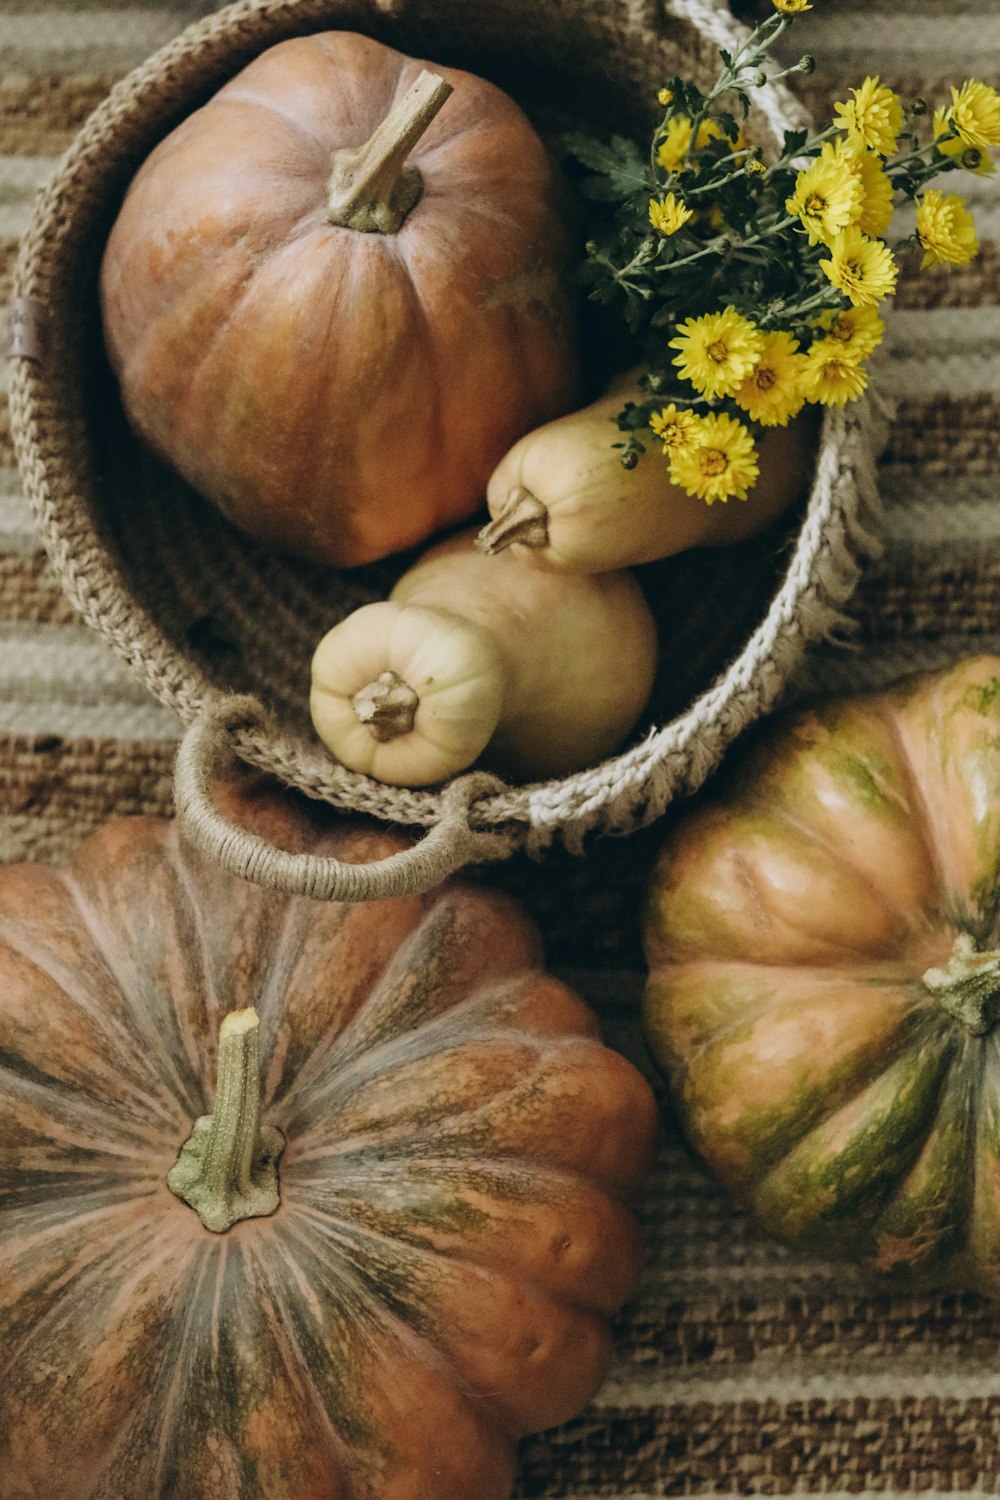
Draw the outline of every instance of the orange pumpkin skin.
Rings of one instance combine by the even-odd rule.
[[[689,1142],[703,1161],[775,1236],[796,1247],[855,1261],[908,1285],[956,1285],[1000,1295],[1000,1088],[994,1027],[1000,1012],[1000,662],[984,656],[880,694],[827,702],[772,725],[723,791],[680,824],[654,869],[644,925],[649,977],[645,1003],[647,1038],[669,1077]]]
[[[609,1356],[608,1317],[635,1287],[637,1231],[621,1200],[648,1168],[656,1117],[648,1085],[623,1058],[601,1045],[588,1007],[541,968],[537,931],[510,899],[453,883],[430,895],[346,907],[267,895],[206,865],[165,821],[132,819],[107,826],[83,846],[69,870],[13,866],[0,873],[0,1488],[1,1499],[284,1500],[486,1500],[508,1495],[518,1435],[569,1418],[597,1389]],[[212,1106],[218,1019],[249,1001],[261,1014],[263,1119],[284,1132],[279,1210],[213,1235],[163,1181],[196,1117]],[[356,824],[323,833],[309,818],[260,794],[235,808],[259,832],[288,846],[360,860],[390,853],[401,840]]]
[[[106,345],[130,421],[145,440],[238,526],[271,546],[322,563],[349,567],[382,558],[470,515],[481,502],[489,474],[512,442],[530,428],[571,408],[578,396],[573,317],[562,277],[571,249],[563,187],[538,136],[515,103],[491,83],[456,69],[431,67],[455,89],[407,159],[423,177],[423,193],[395,233],[362,232],[326,221],[333,152],[363,144],[425,66],[367,37],[330,31],[279,43],[262,54],[155,148],[132,182],[106,247],[100,281]]]

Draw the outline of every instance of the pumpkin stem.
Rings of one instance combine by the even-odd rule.
[[[366,143],[356,148],[343,148],[335,152],[328,188],[327,222],[358,231],[395,234],[423,192],[423,180],[418,170],[404,161],[452,92],[452,86],[441,76],[424,69]]]
[[[513,486],[504,505],[495,518],[480,530],[476,538],[476,547],[485,554],[491,556],[516,543],[540,549],[548,545],[547,507],[528,490],[520,486]]]
[[[378,741],[385,742],[412,731],[420,695],[394,671],[386,670],[376,679],[357,690],[352,696],[351,702],[357,717]]]
[[[1000,1016],[1000,952],[978,952],[971,937],[964,932],[956,938],[951,957],[945,967],[928,969],[923,976],[923,982],[946,1011],[962,1023],[974,1035],[986,1035]]]
[[[253,1007],[226,1014],[220,1026],[215,1112],[198,1119],[166,1181],[171,1190],[197,1212],[204,1227],[220,1234],[242,1219],[273,1214],[279,1205],[277,1163],[284,1146],[284,1138],[276,1128],[260,1125],[260,1098],[259,1019]]]

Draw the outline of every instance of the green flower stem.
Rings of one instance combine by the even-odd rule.
[[[831,298],[837,295],[836,289],[830,284],[820,290],[815,296],[793,307],[783,307],[775,313],[767,312],[758,320],[759,326],[767,326],[771,321],[779,320],[784,323],[820,308],[836,309],[838,304],[831,302]]]
[[[745,168],[741,166],[740,168],[721,178],[684,191],[684,198],[688,199],[709,192],[714,192],[736,179],[746,177]],[[732,158],[722,158],[723,162]]]
[[[698,260],[707,255],[721,253],[728,248],[738,251],[749,249],[775,233],[779,232],[797,221],[793,216],[788,216],[761,230],[756,234],[738,242],[734,242],[727,236],[718,237],[700,250],[689,256],[652,267],[655,272],[673,271],[683,266]]]
[[[681,267],[701,259],[708,255],[721,253],[729,242],[726,237],[719,237],[698,251],[685,257],[650,268],[655,272],[673,271]]]
[[[742,47],[733,57],[730,65],[723,72],[706,99],[706,104],[731,89],[739,80],[743,72],[759,66],[766,54],[791,23],[792,18],[776,12],[751,32]]]

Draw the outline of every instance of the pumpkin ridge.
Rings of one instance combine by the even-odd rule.
[[[528,971],[518,967],[518,955],[513,955],[509,973],[489,973],[480,985],[448,1005],[446,1009],[430,1013],[375,1044],[365,1039],[364,1030],[373,1008],[385,1005],[395,991],[405,986],[412,976],[412,949],[426,938],[434,913],[427,910],[402,943],[376,981],[367,1000],[323,1050],[316,1048],[312,1074],[303,1069],[294,1080],[297,1100],[312,1092],[311,1105],[323,1101],[324,1093],[333,1090],[338,1106],[357,1092],[357,1088],[386,1070],[400,1051],[415,1048],[413,1061],[419,1061],[441,1043],[441,1032],[460,1031],[476,1008],[483,1010],[483,1034],[474,1033],[475,1040],[496,1042],[496,1028],[492,1018],[511,990],[527,989],[540,971]],[[546,1034],[528,1033],[527,1038],[534,1045],[548,1039]],[[504,1028],[503,1042],[516,1038],[514,1028]],[[450,922],[443,937],[447,943],[455,928]],[[422,988],[433,989],[433,979],[429,979]]]
[[[94,1283],[103,1284],[110,1271],[128,1264],[138,1250],[140,1258],[145,1255],[145,1259],[133,1272],[129,1285],[133,1285],[153,1269],[163,1266],[176,1270],[178,1282],[182,1279],[173,1245],[161,1245],[157,1253],[154,1239],[149,1236],[149,1222],[141,1222],[129,1230],[126,1226],[123,1241],[110,1249],[98,1249],[81,1263],[75,1262],[41,1316],[35,1319],[19,1344],[7,1349],[0,1342],[0,1374],[7,1374],[29,1351],[28,1346],[52,1323],[58,1324],[60,1316],[65,1314],[68,1300],[83,1298]],[[65,1226],[57,1226],[55,1230],[70,1233]],[[108,1211],[104,1208],[96,1211],[105,1216]]]
[[[847,851],[813,826],[803,817],[798,817],[777,803],[766,798],[755,804],[759,811],[802,836],[807,844],[813,844],[849,877],[864,887],[874,901],[894,918],[906,920],[905,915],[896,906],[891,905],[867,873],[848,856]],[[863,948],[856,951],[859,961],[863,961],[865,956]]]
[[[908,1052],[923,1043],[927,1036],[941,1025],[937,1010],[931,1005],[913,1009],[908,1018],[903,1019],[895,1033],[891,1047],[883,1052],[874,1053],[869,1057],[867,1069],[859,1073],[846,1090],[813,1116],[803,1119],[803,1128],[794,1135],[788,1135],[776,1156],[763,1163],[763,1170],[752,1178],[755,1186],[759,1185],[780,1161],[804,1143],[811,1134],[827,1125],[842,1111],[847,1109],[887,1071],[903,1059]],[[942,1071],[940,1087],[942,1093],[948,1069],[947,1065]],[[940,1101],[940,1093],[932,1119],[936,1119]]]
[[[264,1311],[265,1320],[271,1327],[275,1345],[283,1354],[285,1369],[309,1407],[314,1429],[325,1440],[327,1449],[336,1467],[340,1488],[335,1500],[355,1500],[357,1492],[351,1476],[347,1442],[335,1425],[327,1408],[321,1399],[307,1357],[300,1344],[294,1320],[284,1304],[280,1277],[269,1276],[267,1266],[251,1251],[251,1256],[255,1260],[258,1280],[263,1282],[269,1294]],[[292,1252],[288,1260],[298,1281],[300,1268]],[[299,1280],[302,1295],[307,1298],[310,1288]],[[294,1237],[290,1236],[294,1253]]]
[[[578,1339],[582,1330],[600,1334],[603,1317],[594,1308],[557,1293],[522,1273],[509,1274],[460,1253],[446,1259],[435,1251],[354,1221],[339,1236],[356,1277],[361,1281],[366,1296],[415,1337],[420,1357],[439,1373],[496,1428],[516,1439],[524,1434],[524,1424],[517,1414],[520,1392],[514,1371],[503,1371],[501,1366],[517,1356],[505,1355],[507,1325],[501,1322],[491,1336],[480,1331],[480,1346],[500,1356],[501,1373],[484,1388],[481,1379],[472,1374],[462,1352],[468,1342],[459,1337],[450,1353],[439,1302],[448,1300],[451,1287],[475,1303],[497,1296],[535,1305],[538,1317],[534,1327],[544,1330],[546,1321],[572,1320]],[[531,1379],[530,1365],[523,1373]],[[535,1338],[535,1347],[544,1340]]]
[[[99,1030],[103,1030],[109,1048],[119,1065],[131,1052],[136,1060],[142,1060],[141,1050],[135,1044],[135,1038],[104,1010],[93,1004],[84,986],[75,984],[68,972],[60,965],[43,960],[41,955],[29,950],[26,944],[18,941],[6,922],[0,917],[0,943],[19,959],[50,981],[67,999],[71,1007],[83,1011]],[[155,1092],[157,1077],[155,1068],[151,1068],[147,1078],[130,1080],[123,1070],[115,1073],[116,1086],[127,1092],[134,1103],[141,1106],[135,1117],[141,1121],[144,1107],[147,1117],[161,1115],[164,1124],[172,1134],[178,1127],[177,1117],[168,1112],[162,1097],[158,1099]]]
[[[877,1067],[864,1089],[854,1092],[833,1111],[815,1123],[785,1151],[779,1160],[770,1164],[766,1173],[754,1183],[755,1197],[765,1194],[769,1183],[787,1172],[794,1156],[801,1155],[810,1139],[834,1123],[837,1117],[858,1104],[864,1093],[873,1090],[920,1045],[934,1040],[933,1031],[939,1030],[939,1052],[932,1105],[921,1117],[905,1145],[906,1164],[902,1170],[904,1177],[909,1175],[927,1141],[932,1122],[937,1118],[942,1094],[953,1067],[954,1042],[942,1028],[936,1028],[922,1016],[924,1036],[910,1036],[905,1046],[898,1046],[889,1058],[879,1058]],[[882,1216],[895,1189],[891,1178],[881,1189],[881,1199],[869,1222],[868,1230],[852,1221],[852,1229],[856,1239],[866,1237],[874,1223]],[[870,1204],[879,1191],[876,1174],[867,1174],[862,1187]],[[794,1245],[817,1243],[811,1236],[818,1225],[818,1218],[813,1220],[805,1236],[784,1236]],[[828,1243],[842,1226],[842,1220],[827,1225],[821,1245]],[[855,1147],[865,1132],[862,1122],[850,1135],[850,1145]],[[817,1192],[814,1188],[812,1202],[816,1202]]]
[[[265,1107],[273,1110],[280,1106],[291,1106],[313,1091],[322,1091],[325,1078],[330,1086],[359,1069],[363,1072],[371,1054],[412,1038],[414,1031],[402,1031],[377,1046],[366,1045],[363,1038],[355,1047],[355,1053],[348,1063],[341,1062],[346,1047],[340,1045],[362,1021],[371,1004],[379,1001],[384,981],[392,982],[392,972],[431,914],[425,907],[416,911],[414,924],[397,950],[387,954],[384,965],[374,977],[369,995],[351,1015],[346,1024],[339,1013],[333,1015],[322,1036],[311,1045],[307,1062],[297,1068],[293,1077],[286,1080],[283,1072],[277,1081],[274,1093],[268,1096]],[[308,925],[308,906],[292,900],[289,904],[289,916]],[[262,1032],[268,1048],[273,1047],[274,1038],[270,1028],[262,1023]],[[284,923],[278,940],[282,944],[288,941],[288,928]],[[276,959],[271,972],[277,971],[278,941],[274,948]],[[291,955],[293,970],[300,954],[294,951]],[[266,1021],[267,1011],[262,1010],[262,1021]]]
[[[178,889],[182,892],[193,929],[197,936],[199,967],[205,1013],[205,1034],[214,1039],[217,1035],[222,1013],[206,931],[203,903],[197,899],[196,875],[205,873],[205,857],[180,838],[178,823],[173,821],[163,843],[170,864],[176,872]],[[204,1074],[204,1060],[196,1055],[192,1059],[189,1051],[188,1055],[199,1078]],[[200,1113],[204,1113],[209,1101],[204,1096],[195,1103]],[[190,1029],[181,1023],[183,1018],[174,1011],[179,1031],[182,1035]]]
[[[1000,1081],[1000,1036],[995,1029],[985,1036],[969,1039],[982,1058],[984,1063],[975,1080],[975,1096],[970,1100],[969,1109],[972,1123],[969,1135],[974,1144],[968,1187],[968,1206],[964,1252],[972,1260],[973,1272],[964,1282],[973,1290],[995,1296],[995,1258],[984,1260],[980,1247],[975,1244],[977,1223],[977,1208],[982,1197],[995,1202],[995,1182],[990,1180],[989,1164],[995,1153],[995,1146],[990,1150],[989,1130],[996,1128],[989,1111],[983,1104],[987,1069]],[[993,1092],[995,1097],[1000,1091],[995,1084]]]
[[[216,95],[202,107],[206,109],[210,103],[214,111],[218,105],[238,104],[254,109],[259,109],[280,119],[287,125],[292,135],[309,139],[316,145],[318,155],[328,158],[336,148],[329,147],[312,126],[308,117],[304,112],[297,116],[290,112],[282,98],[275,95],[268,95],[247,86],[245,79],[246,69],[242,75],[238,75],[220,89]],[[166,136],[161,144],[166,144],[170,138]]]
[[[928,1003],[921,1014],[911,1010],[897,1023],[891,1046],[886,1050],[872,1051],[856,1060],[857,1070],[842,1079],[839,1090],[815,1101],[810,1109],[798,1103],[789,1122],[779,1104],[772,1112],[781,1128],[775,1133],[758,1120],[752,1151],[740,1170],[739,1186],[733,1189],[749,1203],[757,1191],[783,1162],[802,1147],[810,1135],[826,1126],[837,1114],[848,1108],[890,1068],[939,1025],[938,1012]],[[701,1149],[694,1138],[699,1134],[695,1115],[687,1120],[685,1135],[694,1153],[725,1180],[725,1171],[710,1149]],[[688,1074],[687,1051],[671,1072],[673,1085],[682,1091]],[[706,1052],[710,1059],[717,1045],[714,1036],[707,1045]],[[773,1002],[757,1012],[758,1017],[773,1008]],[[733,1029],[738,1030],[742,1021],[738,1019]]]
[[[759,1019],[782,1004],[776,997],[787,976],[802,976],[822,982],[829,980],[836,984],[842,980],[875,987],[894,987],[912,982],[912,974],[895,960],[860,962],[855,966],[783,964],[759,964],[747,959],[728,959],[716,961],[703,959],[693,962],[717,975],[733,976],[738,985],[741,971],[748,977],[759,978],[766,984],[768,976],[773,976],[775,989],[764,991],[755,998],[754,1003],[734,1012],[717,1028],[706,1032],[694,1045],[684,1044],[682,1060],[671,1062],[670,1070],[675,1082],[679,1072],[685,1078],[695,1064],[702,1063],[721,1046],[725,1046],[747,1023]],[[659,990],[670,990],[670,971],[691,969],[692,960],[658,965],[656,979],[647,981],[647,997],[644,1001],[644,1013],[650,1012],[652,995]],[[706,974],[702,983],[708,982],[712,975]],[[876,971],[884,967],[884,977]],[[874,1061],[873,1070],[882,1064]]]
[[[893,700],[891,696],[880,699],[886,708],[884,718],[890,735],[897,748],[898,759],[908,791],[913,814],[912,821],[924,849],[929,867],[933,871],[935,889],[940,902],[945,890],[945,876],[939,850],[934,836],[928,801],[920,778],[916,773],[898,718],[892,707]]]
[[[314,1234],[312,1223],[294,1224],[301,1216],[298,1208],[291,1208],[281,1228],[291,1247],[288,1262],[300,1290],[302,1309],[307,1312],[312,1301],[322,1294],[332,1307],[336,1306],[334,1294],[319,1292],[307,1274],[302,1259],[302,1249],[312,1259],[329,1268],[340,1284],[339,1290],[352,1295],[351,1309],[355,1317],[361,1314],[368,1326],[367,1332],[373,1327],[399,1341],[431,1369],[443,1376],[448,1373],[448,1365],[440,1351],[427,1343],[408,1323],[397,1317],[383,1300],[373,1296],[352,1262],[334,1245],[327,1244],[327,1237]],[[286,1334],[293,1342],[305,1369],[309,1372],[309,1361],[297,1335],[296,1317],[280,1284],[272,1288],[275,1307],[282,1306],[286,1315],[283,1324]],[[349,1437],[340,1431],[328,1416],[329,1427],[336,1443],[346,1449],[360,1436],[369,1443],[375,1439],[371,1429],[354,1414],[350,1418],[356,1432]],[[313,1314],[311,1321],[316,1330],[315,1343],[325,1348],[321,1327]],[[313,1371],[309,1377],[315,1386],[316,1377]],[[331,1249],[336,1253],[336,1262],[330,1258]]]
[[[91,1136],[97,1144],[85,1146],[69,1135],[57,1146],[58,1158],[63,1161],[60,1171],[72,1172],[71,1160],[84,1158],[95,1163],[102,1161],[108,1162],[107,1173],[116,1177],[127,1176],[132,1180],[153,1174],[136,1164],[136,1158],[149,1153],[158,1153],[168,1160],[176,1149],[176,1133],[144,1132],[140,1122],[126,1123],[123,1129],[120,1118],[115,1119],[113,1126],[108,1123],[107,1111],[100,1107],[101,1101],[70,1084],[63,1089],[59,1087],[59,1080],[20,1077],[11,1067],[6,1067],[0,1054],[0,1067],[10,1080],[6,1088],[6,1101],[17,1105],[19,1095],[26,1096],[29,1107],[35,1091],[54,1089],[61,1102],[72,1107],[81,1137]],[[121,1163],[134,1164],[134,1172],[121,1173]],[[65,1119],[59,1119],[58,1123],[65,1128]],[[28,1177],[35,1170],[28,1168]],[[38,1176],[50,1175],[39,1171]]]
[[[183,1283],[183,1296],[180,1305],[174,1308],[172,1320],[172,1334],[164,1354],[164,1367],[169,1370],[169,1380],[161,1400],[155,1390],[152,1394],[162,1415],[154,1472],[153,1495],[162,1494],[162,1485],[170,1448],[181,1416],[176,1394],[184,1379],[185,1373],[184,1355],[194,1340],[194,1315],[199,1306],[203,1288],[218,1252],[214,1244],[198,1244],[195,1250],[196,1266]],[[123,1424],[116,1449],[129,1433],[128,1424]],[[112,1450],[107,1467],[113,1462],[114,1454]]]
[[[442,1256],[395,1237],[352,1222],[350,1235],[333,1235],[325,1225],[323,1239],[344,1243],[343,1256],[362,1301],[397,1338],[405,1335],[404,1342],[424,1364],[450,1382],[469,1403],[494,1426],[515,1440],[523,1434],[516,1424],[506,1419],[493,1403],[505,1393],[477,1390],[466,1380],[452,1357],[444,1353],[435,1339],[435,1322],[426,1320],[416,1298],[406,1300],[404,1293],[411,1280],[404,1265],[394,1273],[402,1286],[400,1293],[392,1293],[386,1267],[378,1262],[366,1273],[363,1246],[366,1241],[388,1248],[395,1262],[410,1256],[411,1263],[427,1264],[432,1272]],[[554,1296],[525,1277],[502,1276],[463,1254],[452,1258],[454,1264],[468,1266],[486,1281],[506,1282],[516,1286],[522,1285],[553,1306],[593,1320],[594,1310]],[[297,1211],[316,1231],[322,1226],[299,1205]]]
[[[432,1187],[451,1181],[461,1188],[472,1187],[486,1198],[533,1208],[559,1194],[568,1198],[582,1194],[603,1196],[618,1212],[626,1208],[622,1198],[607,1192],[582,1171],[533,1161],[529,1170],[516,1161],[501,1157],[462,1158],[460,1166],[454,1158],[422,1156],[419,1161],[420,1173],[407,1173],[407,1179],[419,1183],[422,1173]],[[466,1264],[491,1275],[503,1276],[502,1270],[484,1255],[456,1245],[431,1244],[420,1235],[417,1228],[373,1226],[354,1211],[364,1207],[364,1190],[373,1183],[390,1188],[399,1177],[400,1158],[388,1158],[372,1167],[360,1166],[353,1178],[338,1179],[338,1186],[318,1200],[312,1178],[296,1183],[297,1211],[311,1222],[321,1222],[324,1215],[332,1221],[357,1227],[388,1242],[401,1242],[433,1260]],[[608,1312],[608,1300],[603,1296],[566,1296],[535,1276],[522,1271],[505,1279],[527,1286],[561,1307],[588,1314]],[[469,1226],[464,1213],[492,1221],[490,1208],[479,1209],[463,1200],[455,1233]],[[532,1181],[546,1184],[547,1193],[518,1191],[519,1186],[530,1187]],[[371,1204],[377,1219],[393,1211],[377,1200]],[[415,1218],[420,1229],[435,1223],[429,1218]],[[376,1169],[388,1164],[388,1169],[381,1175]],[[412,1207],[403,1213],[416,1217]],[[581,1290],[590,1292],[584,1280]]]
[[[179,427],[188,427],[190,407],[200,405],[200,387],[205,384],[207,367],[213,356],[218,353],[233,329],[243,305],[254,290],[259,276],[272,257],[259,259],[255,251],[253,258],[229,294],[226,316],[215,320],[210,336],[199,344],[197,355],[189,366],[190,378],[187,395],[187,409],[179,413]],[[145,329],[145,340],[140,339],[135,345],[129,362],[133,371],[140,370],[145,385],[147,368],[161,362],[164,357],[164,350],[153,351],[147,346],[163,341],[157,320],[150,318]],[[186,304],[195,317],[201,312],[204,294],[196,298],[189,294]],[[231,255],[238,243],[247,241],[248,236],[244,233],[228,243],[226,249]],[[149,441],[164,462],[170,462],[161,447],[151,436]],[[211,386],[217,388],[221,378],[212,370]],[[200,490],[201,486],[179,470],[193,488]],[[223,513],[230,519],[226,494]],[[124,388],[126,371],[123,364],[121,376]],[[175,352],[171,347],[167,352],[171,356]]]
[[[976,1045],[976,1038],[963,1039],[962,1050],[945,1069],[935,1111],[929,1122],[920,1150],[908,1169],[899,1179],[872,1226],[872,1239],[881,1254],[880,1229],[884,1235],[887,1227],[885,1222],[894,1209],[899,1208],[932,1143],[934,1134],[941,1124],[950,1095],[965,1075],[970,1055],[977,1058],[978,1065],[970,1069],[969,1097],[956,1105],[961,1114],[962,1156],[967,1155],[969,1142],[981,1127],[983,1116],[979,1108],[983,1069],[982,1049]],[[958,1183],[949,1180],[949,1190],[958,1208],[953,1227],[953,1247],[948,1253],[949,1260],[968,1247],[978,1167]],[[919,1276],[920,1268],[919,1259],[905,1261],[907,1269]],[[891,1264],[881,1269],[892,1269]]]
[[[448,372],[441,369],[441,358],[435,333],[435,321],[426,304],[416,277],[409,273],[407,247],[407,242],[397,243],[398,236],[390,236],[394,270],[401,280],[406,300],[414,312],[425,354],[422,370],[423,378],[432,387],[432,396],[426,406],[433,424],[427,429],[434,432],[433,441],[428,443],[428,450],[435,455],[444,450],[449,436],[444,430],[442,409]],[[443,512],[439,510],[430,534],[438,530],[450,520],[450,513],[446,507]],[[466,473],[472,479],[468,464],[463,464]]]
[[[197,1104],[177,1067],[177,1057],[158,1030],[153,1017],[147,1015],[130,986],[122,977],[101,931],[100,922],[74,869],[68,867],[61,872],[82,926],[102,964],[125,1003],[123,1012],[137,1023],[131,1035],[133,1047],[143,1058],[149,1057],[155,1064],[154,1075],[161,1083],[167,1095],[179,1108],[182,1121],[190,1118],[190,1114]],[[163,1013],[173,1018],[173,1010],[164,1008]],[[152,1021],[152,1025],[142,1023]]]
[[[523,1092],[551,1060],[549,1051],[572,1050],[579,1045],[580,1037],[555,1038],[558,1048],[548,1046],[550,1039],[536,1034],[505,1031],[499,1038],[495,1028],[485,1027],[482,1032],[456,1036],[456,1046],[444,1045],[440,1035],[426,1035],[437,1022],[452,1021],[451,1013],[447,1013],[417,1033],[404,1034],[371,1051],[379,1063],[341,1095],[325,1101],[327,1111],[323,1119],[296,1130],[291,1122],[287,1128],[302,1145],[312,1134],[329,1128],[331,1114],[350,1103],[365,1086],[389,1073],[395,1061],[410,1061],[418,1065],[447,1053],[472,1045],[491,1047],[522,1044],[533,1051],[535,1065],[530,1075],[522,1074],[490,1095],[473,1109],[459,1103],[445,1115],[435,1116],[429,1128],[439,1129],[458,1115],[472,1124],[487,1110],[519,1091]],[[333,1143],[336,1149],[321,1154],[338,1154],[350,1142],[385,1141],[387,1137],[381,1121],[373,1120],[363,1132]],[[395,1054],[413,1045],[413,1037],[420,1034],[426,1045],[410,1057],[401,1060]],[[392,1122],[387,1130],[395,1135],[400,1129],[412,1132],[412,1115],[406,1115],[402,1122]],[[295,1161],[309,1159],[303,1151],[295,1151]],[[320,1099],[309,1100],[310,1111],[314,1112]],[[484,998],[493,998],[484,990]]]

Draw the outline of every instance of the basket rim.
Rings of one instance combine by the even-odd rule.
[[[657,818],[673,795],[698,789],[738,732],[770,707],[808,642],[844,623],[842,607],[857,580],[862,558],[878,551],[864,518],[877,508],[871,406],[864,398],[851,409],[825,409],[814,481],[781,578],[766,613],[730,664],[678,717],[650,731],[641,742],[587,770],[546,781],[508,785],[477,800],[474,819],[479,827],[522,825],[525,843],[541,849],[558,832],[578,847],[586,831],[628,832]],[[41,434],[54,432],[57,450],[72,449],[74,433],[58,431],[62,418],[52,413],[49,387],[59,378],[29,349],[11,362],[10,399],[15,452],[40,536],[73,607],[158,700],[190,725],[223,695],[145,612],[101,538],[92,510],[54,476]],[[39,196],[14,269],[14,302],[38,313],[44,342],[44,314],[36,290],[59,260],[66,227],[82,204],[91,207],[117,171],[110,143],[119,125],[140,118],[180,67],[253,24],[268,23],[276,40],[303,32],[303,17],[316,19],[305,30],[334,26],[337,10],[350,10],[352,25],[358,25],[357,0],[237,0],[224,9],[193,23],[115,85],[80,129]],[[343,767],[322,749],[271,725],[237,731],[233,745],[240,757],[320,801],[427,828],[440,821],[443,789],[395,788]],[[733,46],[750,33],[715,0],[663,0],[664,11],[693,26],[714,43]],[[780,83],[766,89],[764,116],[773,135],[800,124],[804,116],[798,103]],[[623,31],[641,35],[658,0],[629,0],[626,15],[608,0]],[[402,14],[407,0],[367,0],[373,19]],[[601,11],[599,0],[579,0],[582,15]],[[254,51],[271,43],[255,39]]]

